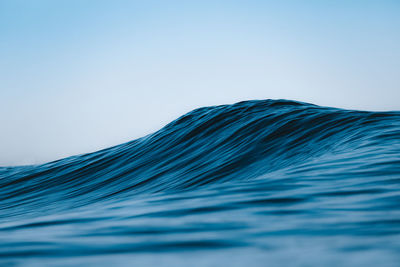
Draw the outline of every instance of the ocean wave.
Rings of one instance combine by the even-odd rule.
[[[154,133],[139,139],[93,153],[75,156],[40,165],[0,168],[0,240],[6,241],[0,248],[0,258],[12,260],[22,256],[39,258],[54,254],[58,257],[79,259],[84,255],[114,255],[120,253],[170,252],[197,251],[220,248],[224,251],[246,248],[254,256],[260,250],[278,246],[276,254],[260,254],[272,260],[280,256],[283,263],[287,253],[296,257],[307,248],[315,251],[324,248],[320,257],[328,263],[332,256],[343,252],[356,263],[373,264],[375,259],[385,258],[391,264],[399,259],[394,252],[399,251],[400,219],[400,112],[371,112],[339,109],[286,100],[259,100],[197,109],[181,117]],[[377,256],[371,259],[359,257],[360,251],[373,250]],[[305,248],[290,246],[290,239],[305,243]],[[34,232],[38,229],[49,231],[41,235]],[[286,253],[278,248],[295,249]],[[7,239],[12,234],[17,237]]]

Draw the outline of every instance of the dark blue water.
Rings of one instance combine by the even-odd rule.
[[[400,266],[400,112],[370,112],[343,110],[284,100],[242,101],[236,104],[201,108],[184,115],[153,134],[130,142],[93,153],[71,157],[41,165],[0,168],[0,266],[89,266],[314,266]]]

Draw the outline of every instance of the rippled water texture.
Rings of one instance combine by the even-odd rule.
[[[157,132],[142,138],[97,152],[71,157],[42,165],[0,168],[0,265],[47,266],[89,265],[100,266],[141,266],[146,265],[171,266],[400,266],[400,112],[370,112],[343,110],[284,100],[243,101],[238,104],[199,108],[172,122]]]

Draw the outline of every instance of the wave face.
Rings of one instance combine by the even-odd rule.
[[[97,152],[71,157],[41,165],[0,168],[0,264],[39,266],[50,265],[93,265],[100,266],[121,265],[202,266],[206,265],[295,266],[374,266],[378,265],[397,266],[400,261],[400,112],[369,112],[338,109],[285,100],[262,100],[196,109],[148,136]]]

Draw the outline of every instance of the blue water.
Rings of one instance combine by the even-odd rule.
[[[172,122],[157,132],[136,140],[96,152],[67,158],[41,165],[0,168],[0,265],[9,266],[245,266],[400,266],[400,112],[371,112],[344,110],[285,100],[262,100],[196,109]]]

